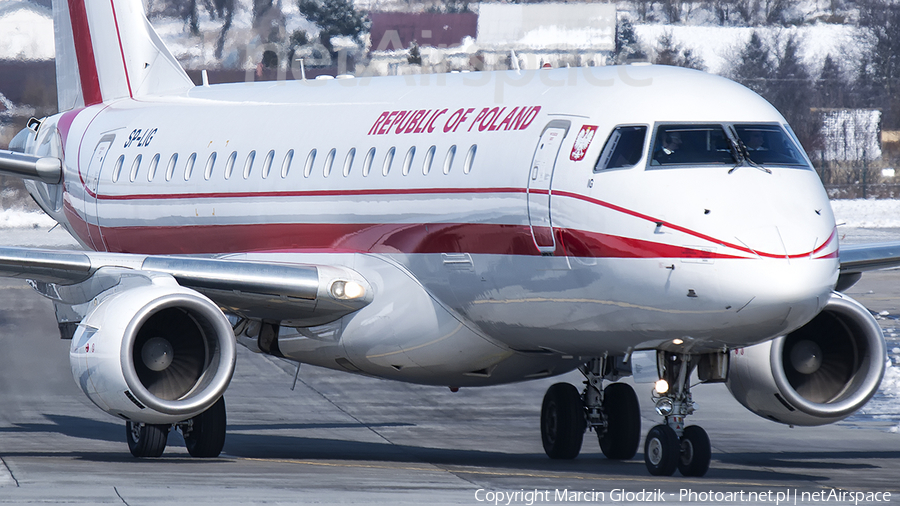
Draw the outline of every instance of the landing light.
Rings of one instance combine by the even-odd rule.
[[[684,342],[682,339],[678,338],[674,339],[673,339],[672,343],[675,345],[680,345],[684,343]]]
[[[331,291],[333,296],[338,299],[347,300],[357,299],[363,297],[365,294],[365,288],[360,284],[354,281],[336,281],[332,284]]]
[[[669,387],[669,386],[666,380],[662,379],[659,379],[655,384],[655,389],[657,393],[662,394],[666,393],[668,391]]]

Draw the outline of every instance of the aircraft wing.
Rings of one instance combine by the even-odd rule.
[[[864,244],[841,246],[840,251],[840,268],[842,273],[854,273],[896,267],[900,267],[900,242]]]
[[[203,293],[226,311],[243,317],[291,322],[296,326],[309,326],[327,323],[364,307],[371,301],[372,290],[360,274],[346,267],[334,266],[250,261],[211,257],[138,255],[69,250],[47,250],[27,248],[0,248],[0,276],[27,279],[43,295],[63,304],[81,304],[118,284],[122,275],[169,275],[180,285]],[[352,284],[353,290],[345,289]]]
[[[860,279],[862,272],[900,267],[900,242],[884,243],[860,244],[841,246],[840,251],[840,275],[836,289],[842,291],[851,286]]]

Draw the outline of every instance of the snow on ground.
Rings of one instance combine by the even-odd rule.
[[[0,210],[0,229],[35,228],[50,228],[57,223],[47,215],[41,212],[34,212],[11,209]]]
[[[855,200],[832,200],[832,207],[837,223],[843,227],[850,228],[900,228],[900,200],[869,200],[857,199]]]

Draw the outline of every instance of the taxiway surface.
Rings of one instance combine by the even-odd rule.
[[[229,426],[224,452],[219,459],[190,459],[178,434],[170,434],[169,447],[161,459],[133,460],[124,441],[124,423],[99,411],[79,392],[71,376],[68,360],[69,342],[58,339],[52,305],[19,280],[0,281],[0,504],[126,504],[132,506],[170,504],[297,504],[320,503],[484,504],[490,493],[524,493],[511,504],[528,504],[524,492],[547,491],[548,497],[531,495],[534,504],[558,503],[561,491],[602,491],[602,503],[617,503],[614,491],[662,491],[667,502],[712,504],[715,496],[690,496],[679,502],[681,491],[731,493],[735,504],[775,503],[777,493],[892,492],[890,503],[900,503],[900,400],[880,393],[878,408],[830,426],[794,429],[758,418],[736,403],[723,385],[701,385],[693,390],[699,411],[688,420],[707,429],[713,444],[712,468],[704,478],[649,477],[640,453],[630,461],[614,462],[604,459],[593,434],[587,434],[581,456],[572,461],[551,461],[542,452],[539,428],[540,401],[547,387],[558,380],[580,384],[580,374],[513,385],[460,391],[403,384],[303,366],[295,389],[291,391],[296,365],[239,348],[237,371],[226,396]],[[870,274],[847,293],[877,312],[900,314],[900,271]],[[643,413],[643,433],[658,422],[650,401],[650,384],[636,386]],[[887,317],[882,322],[895,346],[900,324]]]

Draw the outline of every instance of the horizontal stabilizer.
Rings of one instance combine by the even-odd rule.
[[[12,151],[0,150],[0,174],[29,179],[39,180],[49,184],[59,184],[61,180],[62,167],[61,162],[58,158],[52,157],[43,157],[13,152]]]

